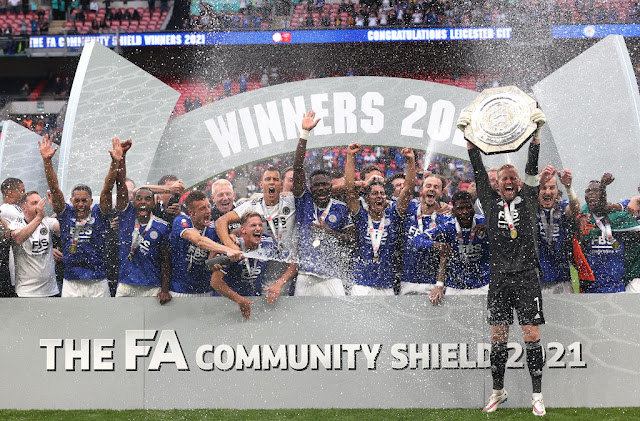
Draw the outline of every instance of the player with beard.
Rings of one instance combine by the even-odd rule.
[[[573,286],[571,281],[570,264],[572,260],[572,241],[574,233],[573,216],[580,214],[580,204],[575,192],[572,187],[572,173],[566,168],[561,172],[549,166],[542,172],[549,178],[540,177],[540,182],[538,200],[539,207],[538,214],[538,252],[542,272],[540,278],[542,293],[573,293]],[[558,185],[556,173],[566,190],[569,200],[558,200]]]
[[[117,187],[116,208],[118,215],[118,238],[119,280],[115,297],[146,296],[157,297],[161,305],[170,300],[169,287],[171,272],[169,252],[169,240],[171,229],[167,222],[154,215],[155,199],[154,193],[147,187],[136,189],[132,200],[129,200],[129,185],[126,180],[126,154],[123,154],[116,182]]]
[[[544,323],[542,308],[542,298],[538,273],[539,265],[537,249],[538,177],[538,160],[540,144],[540,131],[545,121],[544,114],[537,109],[531,118],[538,126],[529,147],[528,158],[525,171],[524,186],[520,188],[521,181],[518,170],[512,164],[506,164],[498,169],[498,192],[493,190],[479,151],[472,143],[467,142],[469,156],[474,172],[478,196],[484,210],[489,239],[490,255],[490,283],[487,303],[492,343],[490,356],[493,381],[493,392],[484,408],[484,412],[492,412],[508,398],[504,386],[504,376],[508,355],[507,340],[515,309],[523,333],[526,349],[527,362],[533,385],[532,406],[534,415],[541,416],[546,413],[541,392],[544,355],[540,340],[539,325]],[[456,126],[463,131],[470,122],[470,113],[463,111]]]
[[[111,193],[123,155],[130,146],[130,141],[121,142],[117,137],[112,139],[111,162],[100,197],[100,204],[92,206],[91,189],[85,185],[76,185],[71,192],[71,205],[66,203],[52,163],[52,158],[59,147],[52,148],[52,137],[44,136],[39,144],[41,155],[43,159],[45,174],[51,194],[51,203],[60,224],[60,231],[63,247],[64,277],[61,297],[110,297],[105,260],[105,243],[110,224],[108,216],[112,211],[112,198]]]
[[[428,230],[432,230],[450,219],[450,216],[437,213],[441,207],[440,201],[443,195],[444,178],[438,175],[429,175],[423,181],[419,199],[412,199],[409,205],[404,226],[404,252],[402,258],[402,275],[400,287],[400,295],[426,295],[433,291],[436,285],[441,249],[445,244],[440,242],[431,247],[423,247],[417,248],[412,239]]]
[[[211,211],[209,201],[204,193],[196,190],[191,192],[187,197],[185,202],[189,215],[180,215],[175,217],[170,237],[170,245],[172,268],[172,276],[170,284],[170,292],[173,297],[192,296],[210,296],[212,292],[210,285],[210,274],[205,265],[206,260],[210,252],[227,254],[231,261],[238,261],[243,254],[237,249],[224,246],[216,242],[217,238],[214,226],[210,219]]]
[[[581,292],[592,293],[621,292],[625,291],[625,283],[640,276],[640,251],[638,245],[640,241],[640,227],[634,217],[626,212],[610,212],[607,203],[606,186],[615,181],[611,174],[605,173],[600,181],[591,181],[585,191],[585,204],[582,208],[582,212],[588,215],[589,221],[592,228],[582,237],[581,244],[587,261],[593,272],[595,281],[591,282],[581,280]]]
[[[211,277],[211,286],[217,293],[238,303],[241,312],[244,317],[249,319],[251,311],[250,307],[254,302],[249,300],[245,297],[262,295],[263,279],[267,261],[246,257],[225,267],[221,267],[214,271]],[[263,235],[263,225],[261,215],[256,212],[250,211],[243,214],[241,221],[240,236],[237,242],[242,252],[255,252],[263,256],[269,256],[277,253],[277,249],[273,238]],[[268,303],[276,302],[272,295],[268,299]]]
[[[449,259],[445,286],[438,281],[430,294],[430,302],[435,305],[441,302],[443,291],[447,295],[468,295],[487,294],[489,281],[489,247],[487,235],[484,229],[476,229],[483,226],[484,222],[482,215],[474,214],[473,199],[469,192],[459,191],[452,196],[453,211],[453,217],[432,229],[414,237],[411,241],[412,247],[417,249],[426,248],[437,248],[441,251],[451,249],[451,255]],[[436,247],[443,242],[445,246]]]
[[[310,111],[302,119],[302,133],[294,156],[293,193],[295,200],[299,237],[299,270],[295,292],[295,296],[345,296],[344,282],[347,278],[347,269],[350,251],[344,247],[355,242],[355,230],[346,204],[331,197],[331,178],[329,172],[321,169],[313,171],[309,178],[309,189],[305,185],[304,159],[306,152],[308,136],[319,120],[314,120],[316,112]]]
[[[216,231],[221,241],[230,248],[239,249],[229,234],[229,225],[238,222],[244,213],[251,211],[259,213],[262,217],[265,233],[273,238],[280,252],[280,257],[285,260],[294,257],[295,246],[295,201],[293,195],[281,197],[282,184],[279,171],[274,167],[268,167],[264,172],[259,185],[263,190],[263,196],[247,201],[219,218],[215,223]],[[292,280],[296,275],[298,266],[294,263],[284,263],[272,260],[268,265],[263,287],[267,289],[271,300],[275,300],[282,293],[289,296],[292,292]]]
[[[372,182],[365,191],[366,208],[359,200],[355,184],[355,154],[360,153],[360,144],[352,144],[348,146],[345,171],[347,190],[347,203],[349,210],[353,217],[356,228],[358,241],[352,265],[352,273],[354,284],[351,295],[393,295],[395,252],[395,243],[399,232],[402,228],[414,187],[416,178],[415,157],[411,148],[402,149],[402,154],[407,160],[408,164],[406,180],[398,201],[388,206],[383,183],[376,181]]]

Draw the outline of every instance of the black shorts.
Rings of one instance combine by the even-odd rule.
[[[491,274],[487,303],[488,313],[487,319],[489,324],[495,326],[513,324],[513,310],[515,309],[520,325],[539,325],[545,323],[542,306],[542,298],[538,270],[535,269],[511,274]]]

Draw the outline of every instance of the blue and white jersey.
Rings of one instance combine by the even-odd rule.
[[[402,282],[421,283],[435,283],[436,281],[440,258],[437,250],[433,250],[429,247],[416,248],[412,241],[417,236],[429,230],[441,225],[452,218],[450,215],[439,215],[435,212],[431,215],[418,218],[418,211],[421,207],[421,203],[419,199],[412,199],[409,205],[404,226],[404,249],[402,267]],[[422,230],[420,227],[420,218],[422,223]]]
[[[628,212],[627,208],[630,202],[630,199],[627,199],[619,203],[622,206],[623,210],[623,211]],[[635,217],[638,222],[640,223],[640,215],[639,215]]]
[[[262,295],[263,284],[266,266],[269,261],[252,258],[245,258],[236,262],[230,263],[228,267],[221,270],[224,274],[223,279],[225,282],[233,291],[242,296],[257,296]],[[263,235],[259,247],[254,251],[258,254],[269,256],[277,254],[278,250],[273,238]],[[242,243],[241,244],[241,250],[247,251]],[[216,296],[220,295],[216,292]]]
[[[570,235],[569,228],[563,220],[568,202],[566,199],[560,201],[551,209],[547,209],[539,208],[537,219],[538,227],[538,252],[540,264],[542,271],[540,278],[540,282],[544,283],[571,282],[570,263],[565,252],[566,248],[567,236]]]
[[[594,293],[625,292],[625,288],[624,275],[625,271],[624,264],[624,253],[625,247],[620,232],[612,231],[613,239],[609,239],[605,233],[601,232],[601,235],[591,240],[583,250],[586,259],[592,270],[595,281],[586,283],[586,287],[583,288],[583,292]],[[620,245],[616,250],[613,246],[615,238]]]
[[[118,211],[119,225],[118,229],[119,247],[119,282],[124,284],[154,287],[161,287],[161,248],[169,246],[169,240],[171,229],[166,221],[152,215],[148,224],[140,224],[137,232],[143,235],[134,234],[136,222],[136,210],[130,202],[124,211]],[[128,259],[131,249],[134,236],[136,236],[136,243],[139,243],[132,253],[132,261]]]
[[[170,236],[170,245],[172,269],[172,276],[170,284],[170,290],[179,293],[197,294],[206,293],[211,291],[210,283],[211,277],[211,272],[206,268],[205,263],[209,255],[209,251],[197,247],[189,241],[182,238],[184,231],[191,229],[195,229],[189,216],[183,215],[179,215],[174,220],[172,230]],[[218,241],[215,231],[214,223],[213,222],[202,231],[199,231],[200,235],[208,238],[214,241]]]
[[[382,288],[392,288],[394,279],[395,252],[395,243],[399,232],[402,228],[403,218],[397,211],[395,202],[390,206],[386,208],[382,219],[383,231],[380,230],[380,222],[371,220],[373,232],[369,231],[369,215],[362,205],[354,218],[354,223],[357,231],[358,239],[356,252],[352,262],[352,274],[354,283],[358,285]],[[376,237],[381,234],[377,259],[374,255],[373,242],[377,242]]]
[[[489,249],[488,238],[486,234],[472,234],[472,229],[461,228],[459,233],[455,218],[450,218],[445,222],[426,232],[413,238],[412,243],[415,249],[427,247],[431,248],[434,242],[448,243],[452,251],[452,255],[448,263],[447,280],[447,288],[464,289],[470,289],[482,287],[488,284],[490,275]],[[476,214],[474,218],[474,225],[486,223],[481,215]],[[435,250],[431,250],[437,253],[439,260],[439,253]]]
[[[299,270],[313,273],[319,275],[344,279],[346,272],[344,266],[339,263],[349,261],[349,249],[346,249],[345,244],[336,237],[321,230],[311,228],[313,224],[323,220],[328,227],[341,234],[344,229],[353,225],[346,203],[331,198],[328,207],[324,209],[318,208],[314,203],[310,192],[307,188],[301,197],[295,199],[296,215],[299,233]]]
[[[60,224],[60,232],[63,249],[64,278],[70,280],[97,279],[105,279],[107,275],[105,260],[105,245],[107,233],[110,227],[110,221],[101,211],[98,204],[92,206],[89,217],[82,221],[77,221],[74,208],[66,202],[64,211],[57,218]],[[71,248],[75,238],[76,244]]]

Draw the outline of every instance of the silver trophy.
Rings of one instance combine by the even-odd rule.
[[[538,126],[533,120],[534,116],[540,114],[535,100],[515,86],[485,89],[461,114],[461,120],[464,116],[470,120],[464,127],[464,137],[486,154],[492,154],[513,152],[519,150],[534,134]]]

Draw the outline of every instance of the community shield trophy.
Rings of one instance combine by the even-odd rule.
[[[513,152],[518,150],[531,138],[537,129],[537,125],[531,120],[537,108],[536,101],[518,88],[514,86],[485,89],[463,112],[470,117],[470,121],[464,129],[464,138],[476,146],[485,154],[493,154]]]

